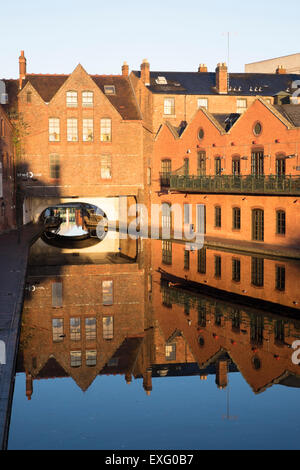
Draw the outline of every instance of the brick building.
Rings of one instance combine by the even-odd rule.
[[[299,206],[300,182],[298,146],[300,141],[300,105],[271,105],[262,98],[257,98],[247,111],[241,115],[234,113],[211,113],[203,108],[197,111],[189,123],[180,131],[168,122],[163,125],[157,134],[154,144],[151,201],[155,203],[180,204],[184,212],[183,219],[184,225],[193,225],[200,230],[200,219],[197,213],[199,207],[204,205],[205,213],[204,229],[206,243],[217,241],[224,246],[228,244],[254,251],[263,251],[272,248],[286,255],[291,248],[290,256],[299,256],[299,242],[300,220]],[[164,221],[161,217],[161,224],[171,224],[170,214],[165,214]]]
[[[16,211],[15,188],[15,164],[13,138],[13,127],[3,106],[0,103],[0,232],[16,228]]]

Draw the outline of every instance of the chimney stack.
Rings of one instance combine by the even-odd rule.
[[[122,75],[124,76],[128,76],[129,72],[129,68],[127,63],[125,60],[122,66]]]
[[[198,72],[200,73],[204,73],[208,72],[208,70],[206,64],[200,64],[198,68]]]
[[[278,68],[276,70],[276,74],[286,74],[286,70],[282,65],[278,65]]]
[[[147,59],[144,59],[141,65],[141,79],[143,83],[147,86],[148,85],[150,85],[150,65]]]
[[[228,92],[228,71],[226,63],[220,63],[217,65],[216,72],[216,84],[217,92],[220,94],[227,94]]]
[[[227,372],[228,374],[228,365],[226,360],[219,360],[217,364],[216,365],[216,383],[219,389],[225,389],[228,383]]]
[[[22,86],[22,82],[25,78],[26,74],[26,59],[24,55],[24,50],[22,50],[19,59],[19,87],[21,90]]]

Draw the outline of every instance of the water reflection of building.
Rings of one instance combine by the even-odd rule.
[[[38,266],[36,258],[30,267],[28,282],[36,288],[24,302],[24,319],[18,369],[26,371],[28,399],[33,394],[33,380],[71,376],[82,390],[86,390],[98,375],[121,374],[128,384],[134,379],[141,380],[148,395],[152,389],[152,379],[173,376],[197,375],[204,381],[209,376],[215,376],[216,386],[222,389],[228,387],[228,373],[240,372],[255,393],[261,392],[273,384],[277,383],[294,386],[300,385],[299,366],[293,364],[291,344],[299,335],[300,323],[297,319],[298,309],[289,305],[296,288],[286,281],[286,292],[272,304],[267,301],[271,291],[273,275],[269,265],[265,273],[265,288],[254,289],[251,295],[257,292],[256,305],[251,305],[251,297],[246,296],[238,303],[229,297],[230,292],[235,292],[228,279],[217,291],[214,277],[208,278],[211,290],[203,290],[205,283],[200,280],[191,259],[190,268],[194,268],[194,277],[189,274],[190,282],[178,276],[184,269],[181,264],[184,260],[183,245],[175,244],[181,249],[172,253],[172,264],[164,265],[161,261],[161,241],[151,241],[153,262],[149,269],[148,257],[151,249],[136,251],[134,258],[133,240],[123,240],[119,254],[112,258],[95,263],[80,262],[80,257],[69,254],[75,261],[66,265],[65,257],[61,266]],[[285,269],[292,277],[297,275],[297,266],[288,261]],[[226,252],[226,259],[231,260],[230,254]],[[207,266],[212,266],[209,256]]]

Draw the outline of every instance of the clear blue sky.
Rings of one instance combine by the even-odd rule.
[[[89,73],[108,74],[120,73],[122,63],[126,59],[131,70],[139,68],[142,59],[148,58],[152,70],[165,70],[196,71],[199,63],[206,63],[212,72],[219,61],[227,61],[227,31],[231,31],[230,68],[233,72],[244,71],[244,63],[300,52],[299,35],[299,21],[300,5],[299,0],[291,0],[287,3],[277,0],[253,0],[247,3],[242,0],[212,1],[192,0],[126,0],[50,0],[17,0],[9,2],[2,2],[0,12],[1,18],[0,47],[1,55],[0,78],[18,77],[18,57],[21,49],[25,50],[27,61],[27,72],[32,73],[70,73],[80,61]]]

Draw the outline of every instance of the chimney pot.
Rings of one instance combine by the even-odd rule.
[[[200,64],[198,68],[198,72],[200,73],[204,73],[208,71],[206,64]]]
[[[276,70],[276,74],[286,74],[286,70],[282,65],[278,65],[277,69]]]

